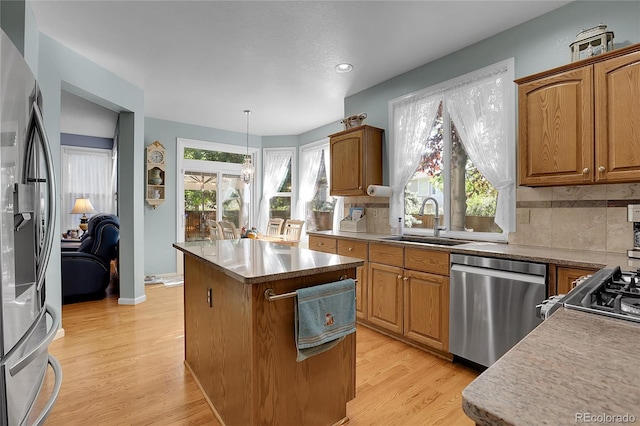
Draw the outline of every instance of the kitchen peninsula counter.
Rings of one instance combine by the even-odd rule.
[[[640,341],[640,324],[599,315],[561,308],[552,315],[488,369],[474,380],[463,392],[463,411],[479,425],[574,425],[578,423],[634,423],[640,421],[640,409],[637,385],[640,381],[640,371],[637,367]]]
[[[336,281],[345,276],[355,278],[356,267],[364,264],[362,260],[250,239],[177,243],[173,246],[184,254],[185,363],[200,386],[215,415],[226,425],[311,425],[326,426],[347,422],[346,403],[355,397],[355,334],[348,335],[335,348],[297,363],[294,332],[294,297],[270,301],[263,296],[268,288],[276,294],[294,293],[297,289]]]

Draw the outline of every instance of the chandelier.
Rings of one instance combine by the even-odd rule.
[[[247,117],[246,145],[246,154],[243,161],[241,173],[241,180],[246,184],[251,184],[253,180],[255,169],[252,163],[252,159],[249,153],[249,115],[251,112],[251,110],[243,110]]]

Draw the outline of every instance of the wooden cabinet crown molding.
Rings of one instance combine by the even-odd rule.
[[[621,48],[599,55],[570,63],[557,67],[543,71],[514,80],[515,83],[519,85],[557,74],[587,66],[600,62],[629,54],[635,52],[640,51],[640,43]]]

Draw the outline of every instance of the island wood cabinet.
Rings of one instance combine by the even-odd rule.
[[[358,241],[311,235],[309,237],[309,248],[312,250],[321,251],[326,253],[337,254],[345,256],[353,257],[365,260],[364,265],[356,268],[356,316],[359,318],[367,318],[367,292],[368,270],[368,243]]]
[[[294,299],[267,301],[264,295],[268,288],[279,294],[294,292],[300,288],[336,281],[343,275],[354,276],[355,268],[346,266],[323,272],[321,266],[315,274],[272,279],[261,283],[248,284],[236,279],[237,274],[209,262],[196,251],[184,255],[185,271],[184,301],[185,319],[185,362],[221,424],[232,425],[299,425],[322,426],[347,423],[346,403],[355,397],[355,380],[356,346],[355,333],[347,335],[335,348],[297,363],[294,333]]]
[[[518,86],[519,184],[527,186],[543,186],[622,182],[635,182],[640,180],[640,104],[637,99],[640,94],[640,44],[638,44],[516,80]]]
[[[363,125],[330,135],[330,159],[331,163],[330,196],[352,196],[367,195],[367,189],[369,185],[382,185],[382,139],[383,129]]]

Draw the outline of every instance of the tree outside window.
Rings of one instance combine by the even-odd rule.
[[[431,196],[439,200],[439,215],[443,217],[445,205],[449,201],[450,211],[445,220],[450,231],[502,233],[502,229],[495,224],[495,217],[497,197],[497,191],[477,169],[467,154],[455,126],[446,112],[444,106],[446,99],[440,104],[432,127],[424,144],[424,151],[415,173],[405,188],[405,228],[414,228],[433,229],[435,213],[433,202],[428,202],[422,215],[418,214],[424,198]],[[444,177],[450,175],[446,193]],[[444,173],[447,162],[449,166],[449,173]],[[427,187],[427,191],[419,190]]]

